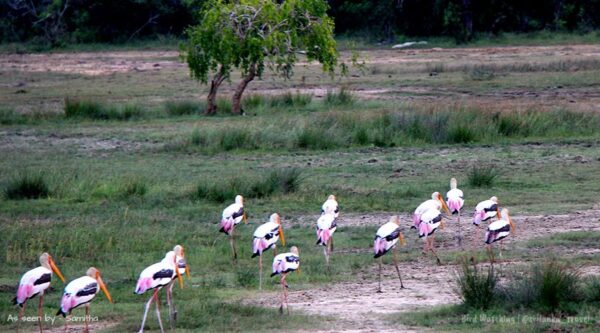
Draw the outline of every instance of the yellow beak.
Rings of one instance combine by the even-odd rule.
[[[186,276],[189,278],[191,278],[190,269],[189,270],[189,266],[186,262],[185,273],[186,271]]]
[[[280,224],[279,226],[279,233],[282,245],[285,246],[285,239],[282,227],[281,226]]]
[[[400,244],[401,246],[405,246],[405,240],[402,232],[401,234],[400,232],[399,236]]]
[[[55,264],[53,260],[50,257],[49,263],[53,272],[60,278],[63,283],[65,283],[65,280],[62,274],[58,268]]]
[[[179,282],[180,288],[183,288],[183,280],[179,271],[179,267],[178,266],[176,256],[174,259],[174,265],[177,278]]]
[[[448,207],[446,203],[443,199],[443,198],[440,197],[439,200],[441,202],[443,210],[448,214],[450,214],[449,208]]]
[[[114,303],[113,302],[112,298],[105,285],[103,281],[99,275],[97,279],[97,280],[102,291],[103,291],[110,303]]]
[[[501,214],[499,209],[497,209],[497,219],[500,219],[501,218]]]
[[[245,211],[244,210],[243,216],[243,220],[244,224],[247,224],[247,215]]]
[[[513,223],[511,218],[509,217],[508,216],[508,220],[511,228],[513,232],[513,234],[516,234],[516,227],[514,223]]]

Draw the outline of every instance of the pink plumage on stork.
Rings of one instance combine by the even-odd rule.
[[[427,211],[431,209],[435,209],[439,211],[444,210],[450,215],[450,212],[446,203],[439,192],[433,192],[431,198],[431,199],[425,201],[420,204],[415,210],[413,214],[413,227],[418,229],[421,222],[421,215]]]
[[[27,300],[39,295],[38,314],[38,320],[40,333],[43,331],[42,324],[42,311],[44,292],[50,285],[53,271],[60,278],[63,283],[66,281],[52,258],[48,253],[43,253],[39,258],[40,266],[25,273],[22,277],[19,284],[16,297],[13,299],[13,303],[21,307],[18,320],[18,325],[20,325],[24,313]],[[19,326],[17,326],[17,331],[18,333]]]
[[[149,309],[153,301],[156,302],[156,312],[161,332],[165,332],[164,331],[160,314],[160,301],[158,295],[159,290],[173,281],[174,277],[178,279],[181,288],[183,288],[183,282],[177,263],[177,256],[175,251],[169,251],[163,260],[148,267],[141,272],[136,286],[135,293],[138,294],[142,294],[149,290],[154,289],[154,292],[145,306],[145,310],[141,326],[139,332],[142,333],[144,328],[145,323]]]
[[[500,212],[498,203],[498,199],[495,195],[489,199],[481,202],[477,204],[474,212],[473,219],[473,225],[477,226],[476,232],[475,239],[479,239],[479,230],[481,222],[490,220],[495,217],[498,219],[500,218]]]
[[[432,208],[421,214],[420,219],[418,231],[419,231],[419,237],[425,239],[423,251],[425,255],[429,250],[433,253],[436,258],[438,265],[442,264],[434,248],[434,242],[435,238],[434,232],[441,226],[443,229],[443,217],[441,212],[438,209]]]
[[[282,228],[280,216],[276,213],[275,213],[270,216],[269,222],[263,224],[256,229],[253,235],[253,253],[252,258],[259,256],[259,289],[262,289],[262,253],[272,247],[275,255],[276,255],[276,243],[281,236],[281,242],[284,247],[285,245],[285,239]]]
[[[402,290],[404,288],[400,272],[397,261],[397,252],[396,245],[400,240],[400,245],[404,247],[404,237],[400,227],[400,221],[398,216],[392,216],[389,222],[380,227],[377,231],[374,241],[374,258],[379,258],[379,286],[377,292],[381,293],[381,291],[382,256],[386,254],[389,251],[393,249],[393,260],[400,282]]]
[[[462,233],[460,223],[460,216],[462,208],[464,204],[463,191],[457,188],[457,181],[455,178],[451,178],[450,183],[450,189],[446,195],[446,199],[447,205],[452,215],[457,214],[458,233],[459,231],[458,238],[458,242],[459,246],[462,246]]]
[[[280,282],[283,290],[281,303],[279,311],[283,313],[284,306],[287,310],[288,316],[289,314],[288,296],[287,291],[288,286],[286,282],[286,278],[288,273],[295,271],[300,271],[300,260],[298,247],[294,246],[290,248],[290,252],[280,254],[274,257],[272,268],[272,272],[271,277],[281,274]]]
[[[336,219],[339,215],[339,206],[337,201],[335,195],[329,195],[327,200],[323,203],[321,210],[321,214],[331,213],[335,214],[334,215]]]
[[[173,300],[173,295],[172,291],[176,278],[176,274],[166,288],[167,303],[169,307],[170,316],[169,318],[170,328],[174,329],[177,316],[177,312]],[[177,269],[178,269],[180,275],[186,274],[187,277],[190,278],[190,274],[189,267],[185,259],[184,248],[180,245],[176,245],[173,250],[176,256]]]
[[[247,224],[247,219],[246,214],[244,210],[244,197],[238,194],[235,198],[235,202],[224,209],[222,213],[221,226],[220,232],[224,232],[229,236],[230,240],[230,244],[233,254],[233,260],[235,261],[237,258],[237,253],[235,245],[234,234],[235,226],[243,220]]]
[[[492,263],[494,262],[494,255],[491,246],[494,243],[500,241],[501,246],[500,249],[500,256],[502,259],[502,251],[503,239],[510,235],[511,233],[516,234],[516,228],[509,214],[509,210],[505,208],[501,210],[500,219],[491,223],[487,228],[485,236],[485,243],[487,244],[487,248],[488,254]]]
[[[90,267],[87,271],[85,276],[81,277],[70,282],[65,288],[61,301],[61,305],[56,315],[61,315],[66,318],[74,308],[85,304],[86,313],[84,321],[85,321],[85,328],[84,332],[89,332],[88,326],[89,308],[89,304],[101,289],[111,304],[113,302],[111,296],[102,280],[100,271],[94,267]],[[65,320],[65,332],[67,332],[67,324],[68,320]]]
[[[337,228],[336,218],[333,211],[329,211],[321,215],[317,221],[317,226],[316,230],[317,238],[317,245],[323,245],[327,268],[329,269],[329,261],[330,255],[333,249],[333,239],[332,237]]]

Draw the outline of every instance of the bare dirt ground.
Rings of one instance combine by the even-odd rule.
[[[454,275],[457,269],[456,265],[447,265],[437,266],[433,258],[429,256],[418,262],[400,263],[405,289],[401,289],[393,265],[384,265],[382,287],[383,293],[376,293],[378,283],[376,279],[377,267],[375,263],[370,269],[355,277],[355,281],[327,285],[316,289],[295,291],[291,286],[289,294],[290,311],[303,311],[310,314],[330,316],[339,319],[340,323],[331,332],[416,332],[424,329],[396,325],[390,326],[388,316],[391,314],[429,308],[439,305],[457,303],[461,301],[454,290]],[[600,208],[597,204],[594,209],[561,215],[533,215],[512,217],[518,231],[508,238],[505,245],[506,252],[515,249],[522,242],[534,238],[572,231],[600,231]],[[390,213],[379,214],[342,214],[338,226],[372,226],[374,230],[389,219]],[[460,251],[454,236],[459,231],[455,220],[449,220],[444,230],[439,230],[436,245],[438,252],[453,250]],[[464,215],[461,222],[464,237],[463,244],[466,252],[475,247],[484,248],[478,240],[470,221],[470,212]],[[278,293],[269,293],[249,302],[266,307],[278,307],[272,301],[279,299]],[[514,266],[526,263],[509,260],[497,264],[501,270],[509,270]],[[588,266],[581,269],[583,274],[600,274],[600,266]],[[302,217],[292,223],[310,223],[318,218],[314,215]],[[408,214],[401,214],[401,220],[406,222],[406,233],[415,232],[408,229],[411,220]],[[420,244],[409,244],[413,251],[419,251]],[[588,249],[587,253],[593,253],[600,250],[600,243],[598,249]],[[483,230],[478,236],[483,239]]]

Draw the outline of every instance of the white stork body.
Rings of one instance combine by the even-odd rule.
[[[461,213],[464,203],[463,195],[463,191],[457,188],[457,181],[455,178],[451,178],[450,185],[450,189],[446,195],[446,202],[452,215],[457,214],[458,235],[457,240],[458,238],[458,245],[462,248],[462,232],[460,223]]]
[[[237,258],[237,253],[234,238],[234,234],[235,226],[242,221],[247,222],[246,215],[244,209],[244,199],[241,195],[237,195],[234,203],[228,206],[224,209],[222,213],[221,226],[220,232],[226,233],[230,239],[230,244],[233,254],[233,260],[235,261]]]
[[[288,285],[287,285],[285,280],[288,273],[299,270],[300,262],[299,251],[297,247],[293,246],[290,250],[290,252],[280,254],[274,257],[272,268],[272,272],[271,277],[277,275],[281,275],[280,283],[281,283],[283,291],[282,299],[280,308],[280,312],[283,312],[283,308],[286,307],[289,315],[289,310],[287,298],[288,297],[287,292]]]
[[[327,213],[322,215],[321,215],[317,221],[317,244],[320,245],[327,246],[328,243],[333,234],[337,230],[337,225],[335,219],[335,215],[332,213]]]
[[[498,201],[497,197],[493,197],[483,201],[477,204],[474,212],[473,219],[473,225],[479,226],[482,221],[486,221],[494,217],[499,217],[499,212]]]
[[[399,239],[402,246],[404,243],[404,237],[399,225],[400,221],[398,216],[392,216],[389,222],[380,227],[377,231],[374,241],[374,258],[379,258],[379,285],[378,292],[381,292],[381,282],[382,260],[382,256],[392,249],[393,249],[393,258],[400,282],[402,288],[404,288],[402,281],[400,272],[397,261],[396,245]]]
[[[443,221],[441,212],[437,209],[430,209],[421,215],[418,229],[419,233],[419,237],[425,239],[423,252],[427,253],[429,250],[433,253],[436,258],[438,264],[442,264],[434,249],[434,233],[441,225],[443,228]]]
[[[327,200],[323,203],[321,211],[321,214],[332,213],[333,213],[336,219],[339,215],[339,208],[338,204],[334,195],[330,195]]]
[[[170,316],[169,318],[170,328],[173,329],[175,328],[175,323],[177,316],[177,312],[174,304],[173,293],[172,291],[177,275],[176,273],[168,285],[166,289],[167,301],[169,308]],[[179,276],[183,276],[185,274],[190,278],[189,267],[185,259],[184,248],[180,245],[176,245],[172,252],[174,252],[176,257],[176,262],[177,268],[179,272]],[[163,261],[168,261],[167,257],[170,257],[170,254],[168,254]]]
[[[149,308],[154,300],[156,303],[156,312],[161,332],[164,331],[160,314],[158,293],[161,288],[169,284],[175,277],[179,278],[181,284],[181,276],[176,261],[177,259],[174,251],[169,251],[163,260],[148,267],[141,272],[136,286],[135,293],[142,294],[148,290],[154,289],[154,293],[147,302],[141,326],[139,332],[143,332],[144,327]]]
[[[487,228],[485,236],[485,242],[488,247],[488,252],[490,256],[492,263],[494,260],[493,251],[491,248],[491,244],[500,241],[502,245],[502,240],[511,234],[511,230],[515,234],[515,227],[509,214],[508,208],[507,210],[506,208],[502,210],[501,219],[500,219],[491,223]],[[502,247],[501,245],[500,254],[500,258],[502,255]]]
[[[413,214],[413,226],[418,229],[421,222],[421,215],[428,211],[433,209],[440,211],[443,209],[448,213],[449,213],[448,207],[447,207],[445,202],[442,198],[439,192],[433,192],[431,199],[425,201],[420,204],[415,210]]]
[[[16,296],[13,300],[13,304],[20,306],[21,308],[19,315],[19,324],[24,313],[27,300],[39,295],[40,297],[38,307],[38,318],[42,315],[43,298],[45,291],[50,285],[52,277],[53,271],[56,272],[60,279],[64,282],[64,278],[54,263],[52,258],[48,253],[43,253],[39,258],[41,266],[28,271],[22,276],[18,287]],[[38,320],[39,324],[40,332],[42,332],[42,322]]]
[[[276,242],[281,237],[283,246],[285,246],[285,239],[283,234],[283,230],[281,226],[281,220],[278,214],[275,213],[270,216],[270,221],[259,226],[255,231],[253,235],[253,253],[252,258],[259,256],[259,289],[262,289],[262,253],[272,247],[276,252]]]
[[[93,300],[98,292],[102,289],[110,303],[112,303],[112,299],[100,275],[100,273],[95,267],[90,267],[87,271],[85,276],[76,279],[70,282],[65,288],[61,301],[61,305],[56,315],[62,315],[64,318],[70,315],[72,310],[84,304],[86,309],[85,324],[85,332],[88,332],[89,303]],[[65,320],[65,331],[67,331],[67,324],[68,320]]]

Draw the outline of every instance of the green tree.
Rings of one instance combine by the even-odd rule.
[[[207,99],[207,114],[214,114],[216,110],[216,93],[223,81],[229,78],[233,68],[239,69],[243,77],[238,84],[232,97],[232,113],[237,114],[241,113],[241,101],[242,95],[248,84],[255,78],[261,76],[266,68],[286,78],[291,76],[299,54],[305,54],[308,61],[316,60],[322,64],[324,71],[333,74],[337,63],[338,54],[333,36],[333,22],[326,13],[328,6],[324,0],[287,0],[283,1],[261,0],[244,0],[229,2],[218,0],[212,0],[206,2],[201,14],[200,24],[191,28],[187,31],[189,39],[182,51],[190,69],[192,77],[206,84],[211,76],[210,89]]]

